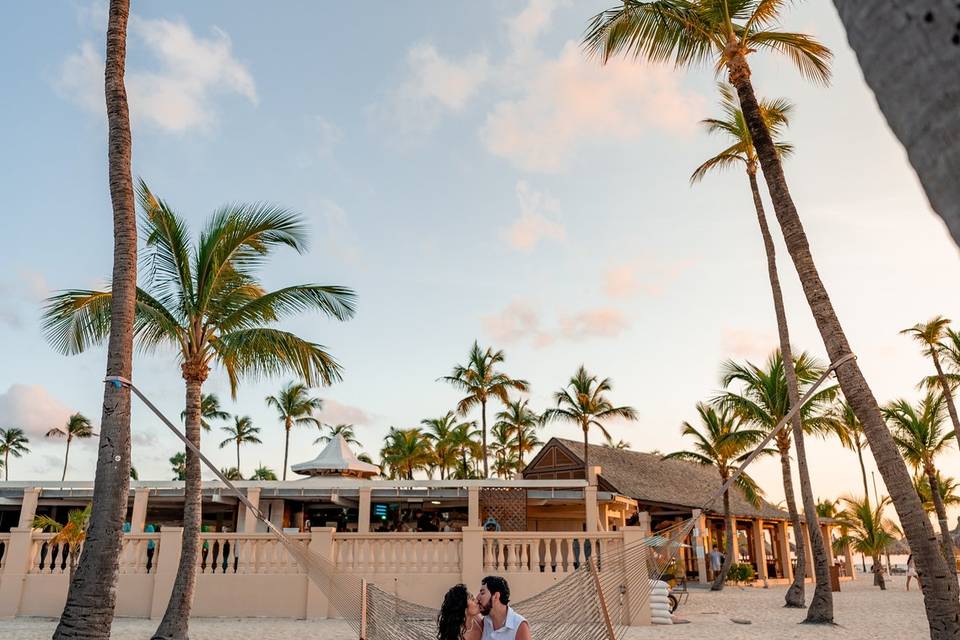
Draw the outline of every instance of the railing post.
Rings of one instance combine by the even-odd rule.
[[[133,507],[130,524],[130,533],[143,533],[145,526],[149,495],[149,488],[135,488]]]
[[[162,526],[160,533],[160,542],[154,556],[154,586],[150,618],[155,619],[162,617],[167,607],[173,587],[179,565],[182,546],[183,527]]]
[[[358,515],[358,526],[357,531],[360,533],[369,533],[370,529],[371,502],[372,488],[368,487],[361,487],[359,490]]]
[[[625,578],[631,573],[632,567],[624,566],[624,572],[625,576],[624,613],[625,624],[632,626],[650,625],[651,619],[648,594],[650,590],[648,585],[649,577],[646,571],[640,571],[636,576],[636,581],[633,583]],[[624,562],[628,562],[634,566],[646,567],[648,549],[639,547],[649,533],[640,527],[629,526],[622,529],[623,535],[623,551],[625,555]]]
[[[11,529],[5,552],[5,557],[3,570],[0,576],[0,618],[11,618],[18,615],[25,577],[33,560],[32,553],[33,542],[32,537],[33,529],[29,527],[17,527]]]
[[[243,516],[242,521],[238,523],[239,532],[250,534],[256,533],[258,521],[254,512],[241,503],[241,509]],[[259,508],[259,502],[261,491],[260,487],[249,487],[246,491],[246,497],[255,507]]]
[[[29,529],[32,528],[36,510],[41,491],[41,488],[29,487],[23,490],[23,496],[21,506],[20,515],[17,527]]]
[[[462,583],[475,592],[480,588],[480,582],[484,576],[483,540],[483,529],[479,527],[464,527],[462,531],[461,576]]]
[[[699,584],[708,584],[706,556],[706,537],[707,529],[706,518],[700,509],[693,510],[692,517],[695,521],[692,538],[697,567],[698,577]]]
[[[329,591],[329,572],[324,572],[323,576],[318,575],[318,571],[314,570],[313,576],[308,574],[306,584],[307,590],[305,618],[310,619],[324,619],[332,616],[326,592]],[[313,553],[332,563],[334,559],[334,535],[337,529],[331,528],[312,528],[309,550]],[[321,585],[316,584],[315,580],[320,581]]]
[[[480,522],[479,488],[480,487],[475,486],[470,486],[468,489],[468,527],[480,527]]]

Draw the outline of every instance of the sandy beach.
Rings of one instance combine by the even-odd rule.
[[[863,578],[855,582],[842,584],[843,592],[834,595],[836,627],[800,625],[805,611],[784,609],[781,605],[784,588],[780,586],[768,589],[728,587],[720,594],[692,590],[689,600],[681,606],[676,616],[691,623],[671,626],[633,628],[625,636],[631,640],[662,638],[690,639],[721,638],[728,640],[766,638],[919,638],[927,636],[927,626],[920,593],[916,590],[904,591],[904,577],[892,580],[885,593],[871,586],[869,579]],[[354,635],[345,623],[334,621],[259,619],[197,619],[191,622],[191,637],[195,640],[236,639],[301,640],[305,638],[322,638],[332,640],[353,640]],[[0,623],[0,640],[44,640],[50,637],[55,625],[54,619],[18,619]],[[155,621],[136,619],[119,619],[114,624],[113,637],[135,640],[149,638],[156,625]],[[733,623],[731,618],[751,620],[749,625]]]

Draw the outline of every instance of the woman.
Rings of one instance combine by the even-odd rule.
[[[457,584],[446,592],[437,620],[438,629],[437,634],[437,640],[480,640],[483,628],[482,617],[479,611],[479,607],[474,596],[470,594],[465,585]]]
[[[906,582],[906,590],[909,591],[911,578],[916,579],[919,589],[920,583],[914,559],[912,554],[910,554],[907,559]]]

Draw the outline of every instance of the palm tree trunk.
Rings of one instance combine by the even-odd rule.
[[[523,467],[523,437],[522,439],[523,431],[523,427],[520,427],[517,432],[518,448],[518,468],[522,473]],[[960,440],[957,441],[960,442]]]
[[[864,463],[862,453],[862,446],[858,435],[854,442],[862,475],[862,480],[865,492],[864,497],[868,510],[870,505],[869,498],[869,491]],[[861,553],[863,573],[866,573],[865,554]]]
[[[488,460],[487,437],[486,405],[486,401],[484,397],[481,401],[482,433],[483,461],[484,478],[489,478]]]
[[[944,503],[941,496],[939,482],[935,471],[932,467],[925,470],[931,491],[931,495],[938,521],[940,533],[940,540],[943,551],[944,557],[949,567],[951,567],[955,576],[957,573],[954,546],[948,522]]]
[[[957,442],[960,443],[960,421],[950,387],[942,368],[937,352],[932,349],[931,354],[938,378],[948,410],[954,430],[954,434]]]
[[[4,458],[4,480],[7,481],[9,480],[9,451],[5,451]]]
[[[725,552],[724,562],[722,564],[721,569],[711,586],[711,591],[722,591],[726,578],[729,573],[733,558],[734,530],[734,520],[730,511],[729,490],[724,492],[723,500],[724,506],[724,518],[726,531]],[[722,480],[726,483],[726,477]]]
[[[794,532],[797,564],[792,582],[785,595],[785,607],[792,608],[803,608],[805,604],[806,542],[796,505],[789,454],[789,441],[784,439],[778,442],[786,505]]]
[[[57,640],[72,638],[109,638],[116,599],[115,589],[124,520],[128,502],[130,458],[130,389],[107,384],[104,391],[101,419],[101,432],[92,502],[93,506],[86,536],[85,550],[71,578],[66,603],[53,637]],[[114,241],[111,307],[111,326],[107,351],[106,375],[132,378],[133,331],[137,272],[137,242],[135,202],[131,169],[131,138],[129,116],[124,80],[127,24],[129,15],[129,0],[111,0],[108,17],[104,82],[108,130],[108,168],[113,217]]]
[[[284,481],[286,480],[287,468],[288,461],[289,441],[290,430],[292,425],[291,419],[289,417],[285,419],[285,437],[284,460],[282,479]]]
[[[237,467],[238,475],[240,472],[240,443],[238,440],[237,445]]]
[[[151,640],[187,640],[189,619],[194,595],[200,544],[201,506],[202,494],[200,458],[190,449],[186,449],[182,548],[178,570],[168,604],[162,620]],[[192,376],[186,380],[186,437],[199,449],[201,428],[200,415],[202,380],[194,371]],[[183,365],[186,370],[189,365]]]
[[[875,586],[879,586],[881,590],[886,590],[885,581],[883,574],[881,554],[875,554],[873,557],[873,562],[874,582]]]
[[[797,411],[792,420],[792,429],[797,455],[797,461],[801,487],[801,497],[812,548],[815,571],[815,591],[804,623],[833,623],[833,606],[827,557],[816,511],[806,460],[801,415]],[[768,274],[773,298],[778,331],[781,355],[784,367],[789,401],[791,407],[799,405],[799,392],[789,335],[789,331],[776,262],[775,246],[767,222],[756,178],[755,167],[749,167],[748,175],[766,255]]]
[[[589,427],[583,428],[584,454],[584,479],[589,480],[589,454],[588,433]]]
[[[68,434],[66,442],[65,459],[62,475],[61,481],[65,481],[65,476],[68,466],[69,451],[72,438],[72,436]]]
[[[924,600],[932,640],[960,637],[960,601],[957,596],[958,584],[943,560],[930,523],[926,518],[906,467],[883,420],[878,404],[855,361],[848,361],[836,371],[842,390],[861,423],[886,486],[889,490],[900,520],[916,559],[917,568],[926,578],[923,585]],[[830,359],[834,361],[851,353],[850,347],[813,260],[805,233],[788,189],[778,154],[763,121],[750,79],[750,70],[742,51],[737,50],[727,62],[730,82],[736,87],[744,117],[759,157],[764,176],[787,247],[800,278],[801,284]]]

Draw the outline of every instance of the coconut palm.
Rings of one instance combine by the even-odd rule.
[[[259,281],[257,271],[276,248],[286,246],[302,253],[306,247],[305,221],[299,214],[266,204],[230,204],[213,213],[195,245],[190,242],[186,221],[158,199],[141,179],[138,194],[143,213],[141,230],[146,241],[144,261],[150,266],[143,287],[137,289],[136,338],[141,348],[174,347],[186,389],[186,435],[195,448],[200,446],[200,406],[202,386],[213,366],[220,365],[226,370],[234,398],[241,380],[291,372],[310,384],[330,384],[340,378],[340,367],[324,347],[272,326],[276,320],[312,309],[338,320],[347,320],[354,314],[354,292],[344,287],[309,284],[289,286],[268,293]],[[70,290],[51,297],[44,311],[44,328],[50,342],[66,354],[80,353],[111,335],[110,291]],[[185,637],[196,580],[200,526],[201,481],[199,456],[187,450],[183,550],[167,609],[156,633],[162,637]]]
[[[739,385],[739,390],[728,390],[717,397],[716,402],[732,408],[760,429],[771,431],[787,414],[792,406],[790,389],[781,353],[778,348],[767,360],[764,369],[749,362],[741,364],[729,360],[722,366],[721,384],[728,389],[733,385]],[[801,608],[804,604],[804,576],[806,564],[806,542],[795,500],[790,458],[791,431],[782,428],[775,439],[780,459],[785,498],[797,541],[797,570],[785,596],[785,606]],[[809,433],[825,433],[831,426],[828,410],[838,393],[837,386],[828,386],[820,390],[798,413],[802,428]],[[807,353],[802,353],[793,361],[799,393],[805,393],[823,373],[823,366]],[[815,509],[812,517],[804,509],[811,541],[819,530]],[[814,560],[819,563],[820,559],[815,553]]]
[[[221,409],[218,397],[214,393],[207,394],[205,393],[201,395],[200,409],[201,421],[201,426],[204,431],[208,432],[212,430],[211,421],[216,420],[227,420],[231,417],[229,413]],[[181,420],[185,421],[187,414],[186,410],[181,412]]]
[[[543,426],[543,419],[529,407],[529,401],[525,399],[517,399],[507,404],[504,409],[496,414],[495,429],[499,424],[512,435],[515,442],[515,452],[518,468],[523,470],[523,454],[531,452],[535,448],[542,445],[536,434],[536,430]]]
[[[92,504],[88,504],[84,509],[69,510],[66,524],[61,524],[49,516],[41,515],[34,517],[33,528],[49,532],[57,533],[49,542],[50,545],[64,544],[68,545],[69,574],[72,578],[76,565],[76,560],[84,543],[91,516]]]
[[[252,419],[248,416],[234,416],[235,425],[222,427],[220,428],[230,435],[219,444],[219,448],[224,448],[229,445],[235,444],[237,449],[237,463],[236,467],[238,474],[241,467],[240,460],[240,447],[244,444],[260,444],[262,443],[258,436],[260,428],[253,426]]]
[[[178,452],[169,459],[172,469],[174,475],[173,480],[178,481],[182,481],[186,480],[186,456],[185,452]]]
[[[719,474],[721,485],[725,484],[738,469],[739,465],[749,456],[765,434],[760,430],[747,428],[748,424],[727,408],[716,409],[704,403],[698,403],[697,410],[700,420],[700,429],[687,422],[682,423],[682,435],[693,439],[693,448],[666,454],[662,459],[677,459],[715,468]],[[730,509],[729,489],[723,493],[724,518],[726,525],[726,546],[724,563],[711,586],[712,591],[722,590],[732,562],[735,530],[734,519]],[[754,505],[759,506],[763,494],[761,489],[749,475],[742,472],[734,483]],[[775,452],[766,449],[765,454]]]
[[[950,320],[941,316],[936,316],[925,323],[919,323],[910,328],[901,331],[901,335],[909,335],[923,347],[923,354],[930,357],[933,363],[939,388],[945,400],[956,440],[960,443],[960,421],[952,394],[952,386],[948,380],[940,360],[940,353],[943,349],[942,343],[948,336],[947,332],[949,328]]]
[[[834,518],[839,511],[840,503],[840,499],[832,500],[824,498],[817,501],[816,508],[818,517],[825,518]]]
[[[6,429],[0,428],[0,454],[3,458],[4,478],[5,481],[9,480],[9,458],[11,454],[16,458],[21,458],[25,453],[30,453],[30,449],[27,447],[29,440],[22,429],[10,427]]]
[[[825,83],[829,78],[830,50],[808,35],[778,30],[787,3],[780,0],[626,0],[619,6],[594,16],[583,39],[586,48],[606,61],[619,54],[661,62],[672,61],[680,68],[711,62],[717,72],[726,71],[728,80],[735,88],[789,254],[798,273],[803,291],[832,363],[853,353],[825,286],[817,270],[804,229],[791,196],[776,147],[764,123],[753,87],[747,56],[757,52],[784,53],[806,76]],[[949,577],[933,538],[933,531],[912,488],[910,475],[883,420],[880,408],[855,360],[848,359],[835,370],[844,393],[863,425],[877,464],[911,544],[920,573],[930,576],[925,587],[925,604],[929,626],[934,638],[960,636],[960,603],[955,582]],[[808,613],[808,619],[829,620],[833,615],[824,609]]]
[[[472,479],[478,476],[476,470],[478,462],[483,455],[483,448],[480,442],[480,430],[476,428],[476,423],[472,421],[458,424],[453,429],[450,436],[450,446],[457,454],[457,463],[452,475],[458,479]]]
[[[335,425],[323,424],[318,426],[321,432],[320,436],[314,440],[314,444],[325,444],[329,442],[338,435],[342,436],[347,444],[359,447],[362,446],[355,434],[354,424],[339,424]]]
[[[960,482],[953,477],[943,476],[937,470],[937,485],[939,489],[940,499],[945,507],[949,508],[960,504]],[[914,478],[914,486],[923,503],[924,509],[927,513],[934,513],[936,509],[931,491],[930,483],[924,474],[918,473]]]
[[[75,439],[85,439],[93,437],[97,435],[93,430],[93,426],[88,418],[79,413],[75,413],[69,417],[66,423],[63,427],[56,427],[47,431],[45,437],[62,438],[66,438],[65,461],[61,480],[65,480],[71,442]]]
[[[315,426],[319,428],[321,423],[313,414],[322,410],[322,399],[309,396],[309,387],[302,383],[293,381],[285,385],[278,394],[266,397],[266,404],[275,408],[279,419],[283,424],[285,432],[284,460],[281,478],[285,481],[288,464],[288,456],[290,431],[293,426]]]
[[[489,447],[494,459],[494,473],[497,477],[506,478],[516,471],[519,460],[516,454],[516,444],[510,424],[502,422],[497,422],[491,428],[492,441]]]
[[[927,479],[935,511],[938,517],[942,550],[948,565],[956,574],[956,561],[945,507],[939,485],[939,475],[935,463],[936,457],[948,450],[955,433],[944,431],[944,404],[942,396],[930,390],[915,408],[904,399],[893,401],[883,410],[892,429],[895,441],[900,448],[905,459],[918,472],[922,472]]]
[[[616,418],[634,421],[638,418],[634,408],[629,406],[614,407],[605,395],[612,390],[612,380],[608,378],[600,379],[588,373],[581,364],[574,376],[570,378],[567,387],[556,392],[553,397],[558,407],[545,410],[543,417],[544,423],[555,421],[563,421],[575,423],[582,430],[584,445],[584,478],[588,477],[589,461],[589,427],[597,427],[605,437],[609,435],[601,421]]]
[[[503,350],[494,351],[489,347],[483,350],[475,340],[468,357],[467,365],[455,365],[451,375],[440,378],[467,395],[458,403],[457,409],[461,416],[466,416],[471,409],[479,405],[481,412],[482,457],[484,478],[489,476],[486,409],[488,400],[495,398],[505,405],[509,403],[508,391],[512,389],[519,391],[527,391],[529,385],[527,381],[513,378],[503,373],[497,371],[497,365],[504,363],[505,357]]]
[[[274,471],[266,466],[261,465],[260,464],[251,476],[250,480],[272,481],[276,481],[277,477]]]
[[[858,458],[864,491],[864,500],[869,501],[869,491],[863,455],[863,451],[868,445],[864,435],[863,426],[859,420],[848,402],[842,400],[835,404],[831,411],[832,425],[832,431],[838,438],[842,446],[855,452]]]
[[[439,469],[442,480],[449,477],[451,469],[456,466],[458,451],[454,438],[456,430],[460,424],[457,420],[455,412],[449,411],[443,417],[421,420],[421,425],[425,435],[431,442],[435,458],[435,464]]]
[[[884,515],[885,508],[890,504],[890,499],[884,495],[873,509],[869,501],[852,497],[844,497],[845,508],[837,516],[837,521],[842,525],[843,529],[840,537],[834,541],[834,550],[841,551],[848,544],[856,551],[866,555],[870,555],[873,561],[874,584],[885,590],[885,582],[883,576],[881,558],[887,547],[895,541],[895,526]]]
[[[429,439],[424,436],[420,428],[399,429],[391,426],[380,454],[382,462],[381,466],[389,470],[389,478],[413,479],[415,471],[427,469],[433,462],[434,458]]]
[[[227,480],[234,481],[244,480],[243,476],[237,467],[232,467],[228,468],[221,468],[220,472]]]
[[[614,441],[612,436],[608,435],[603,439],[605,439],[604,446],[617,450],[627,450],[631,448],[631,443],[622,439]]]

